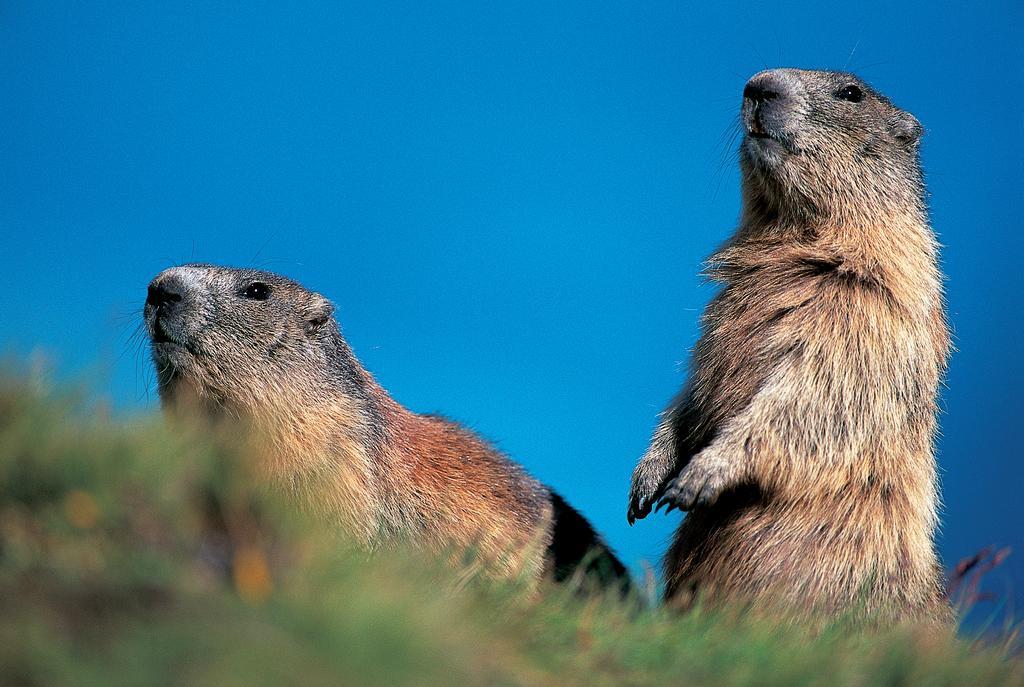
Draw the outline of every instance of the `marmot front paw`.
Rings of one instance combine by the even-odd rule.
[[[645,457],[638,466],[633,475],[628,507],[627,518],[630,525],[649,514],[655,501],[663,492],[669,480],[663,474],[664,470],[654,469],[659,467],[653,460],[649,460]]]
[[[657,510],[667,505],[666,514],[675,508],[685,511],[689,511],[698,506],[711,505],[732,482],[730,464],[726,459],[718,455],[709,447],[694,456],[680,472],[678,476],[667,485],[657,504]]]
[[[636,520],[644,518],[650,513],[653,502],[658,495],[658,490],[655,488],[634,487],[631,491],[630,496],[627,517],[629,524],[632,525]]]

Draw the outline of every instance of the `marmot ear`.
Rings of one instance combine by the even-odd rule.
[[[916,144],[920,139],[924,132],[923,127],[917,119],[909,113],[901,112],[895,118],[892,124],[892,130],[894,135],[898,140],[911,145]]]
[[[325,298],[318,294],[313,294],[304,311],[304,328],[307,335],[313,335],[322,329],[331,319],[334,309],[332,304]]]

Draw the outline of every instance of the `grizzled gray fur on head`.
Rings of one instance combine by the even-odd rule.
[[[741,118],[747,135],[740,149],[747,209],[762,213],[766,220],[777,214],[821,220],[849,208],[875,209],[882,213],[914,204],[922,208],[924,190],[917,149],[923,129],[914,116],[894,106],[890,100],[853,74],[838,72],[779,69],[757,73],[745,86]]]
[[[149,285],[144,317],[151,343],[161,397],[168,400],[183,383],[202,398],[220,407],[242,406],[251,412],[281,402],[282,398],[293,401],[326,397],[340,392],[352,400],[368,404],[372,402],[362,370],[334,320],[331,302],[293,281],[273,273],[200,264],[190,264],[162,271]]]

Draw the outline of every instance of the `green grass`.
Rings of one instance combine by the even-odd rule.
[[[158,416],[113,420],[86,398],[40,391],[38,384],[17,375],[0,374],[0,685],[485,685],[1024,685],[1024,662],[1004,648],[933,636],[911,627],[864,634],[841,622],[811,627],[720,610],[679,615],[620,598],[583,598],[563,588],[546,587],[536,594],[510,584],[497,584],[410,550],[369,555],[347,545],[342,536],[264,492],[245,469],[244,454],[180,428],[169,430]]]

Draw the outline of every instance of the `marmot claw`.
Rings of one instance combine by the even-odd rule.
[[[657,511],[668,505],[667,513],[676,508],[687,512],[699,506],[711,505],[728,485],[726,477],[727,473],[721,460],[708,455],[706,451],[696,455],[682,470],[676,478],[669,482],[657,503]]]

